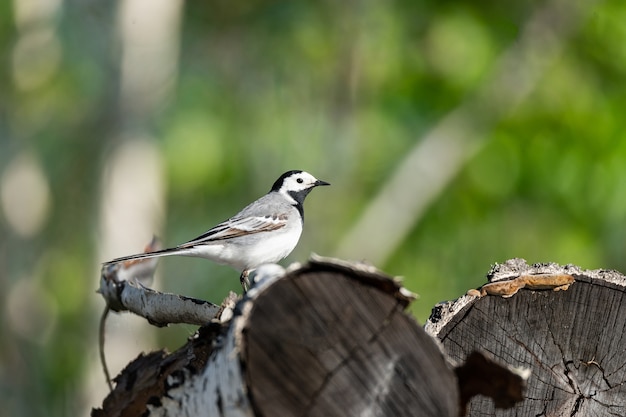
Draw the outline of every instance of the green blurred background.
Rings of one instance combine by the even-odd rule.
[[[422,296],[410,309],[422,324],[437,301],[454,299],[484,282],[489,265],[517,256],[535,262],[573,263],[583,267],[626,270],[624,228],[626,217],[626,1],[361,1],[331,2],[134,0],[125,2],[18,0],[0,3],[0,330],[0,416],[45,416],[84,415],[104,397],[106,384],[97,366],[96,334],[103,301],[96,295],[101,261],[141,250],[155,232],[169,247],[194,237],[266,192],[282,171],[303,168],[333,186],[315,190],[307,200],[305,232],[298,247],[286,261],[304,261],[310,253],[369,261],[390,274],[404,277],[406,287]],[[219,302],[230,290],[239,291],[238,272],[200,259],[162,259],[157,288]],[[123,314],[109,329],[124,335],[109,342],[123,365],[145,348],[178,347],[196,329],[188,325],[155,330],[141,320],[128,332],[132,317]]]

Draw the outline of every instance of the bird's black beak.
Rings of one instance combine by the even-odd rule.
[[[317,180],[314,184],[314,186],[327,186],[332,185],[329,183],[321,180]]]

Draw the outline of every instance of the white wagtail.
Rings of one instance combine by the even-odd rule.
[[[179,255],[205,258],[220,264],[227,265],[241,271],[240,281],[245,292],[249,286],[248,276],[250,271],[263,264],[277,262],[290,254],[298,242],[302,232],[304,217],[303,202],[313,187],[331,184],[317,179],[309,173],[297,169],[281,174],[267,194],[247,206],[231,218],[215,226],[196,238],[175,247],[117,258],[105,263],[104,266],[120,262],[173,255]]]

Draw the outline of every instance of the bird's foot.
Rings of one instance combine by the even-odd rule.
[[[241,273],[240,278],[240,282],[243,289],[244,294],[249,290],[250,286],[249,276],[250,270],[246,269]]]

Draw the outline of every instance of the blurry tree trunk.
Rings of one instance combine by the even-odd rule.
[[[489,275],[492,281],[523,276],[533,277],[570,275],[576,280],[567,291],[532,291],[522,290],[509,298],[490,296],[483,297],[465,296],[455,301],[438,305],[426,326],[427,330],[441,340],[448,354],[455,360],[462,360],[474,350],[486,351],[493,357],[514,366],[523,366],[532,369],[525,400],[510,410],[496,412],[491,401],[476,396],[470,403],[468,409],[470,416],[587,416],[626,416],[626,312],[624,308],[626,301],[626,278],[617,272],[601,270],[585,271],[573,266],[561,267],[555,264],[528,265],[522,260],[512,260],[502,265],[496,265]]]
[[[114,38],[119,42],[119,61],[115,62],[119,69],[119,79],[111,84],[120,86],[117,103],[112,108],[117,109],[114,120],[110,124],[116,127],[108,139],[111,145],[102,174],[99,246],[99,260],[104,260],[139,251],[160,227],[165,211],[165,174],[159,141],[154,134],[153,122],[175,93],[174,89],[178,73],[178,53],[180,38],[180,22],[183,14],[184,3],[180,0],[131,0],[116,2],[117,24]],[[137,348],[144,349],[154,345],[152,329],[142,326],[140,322],[125,318],[123,326],[109,326],[108,339],[108,356],[112,369],[119,370]],[[101,383],[84,388],[93,399],[103,396]],[[91,367],[90,374],[101,367],[95,362]],[[134,335],[134,344],[123,343]]]

